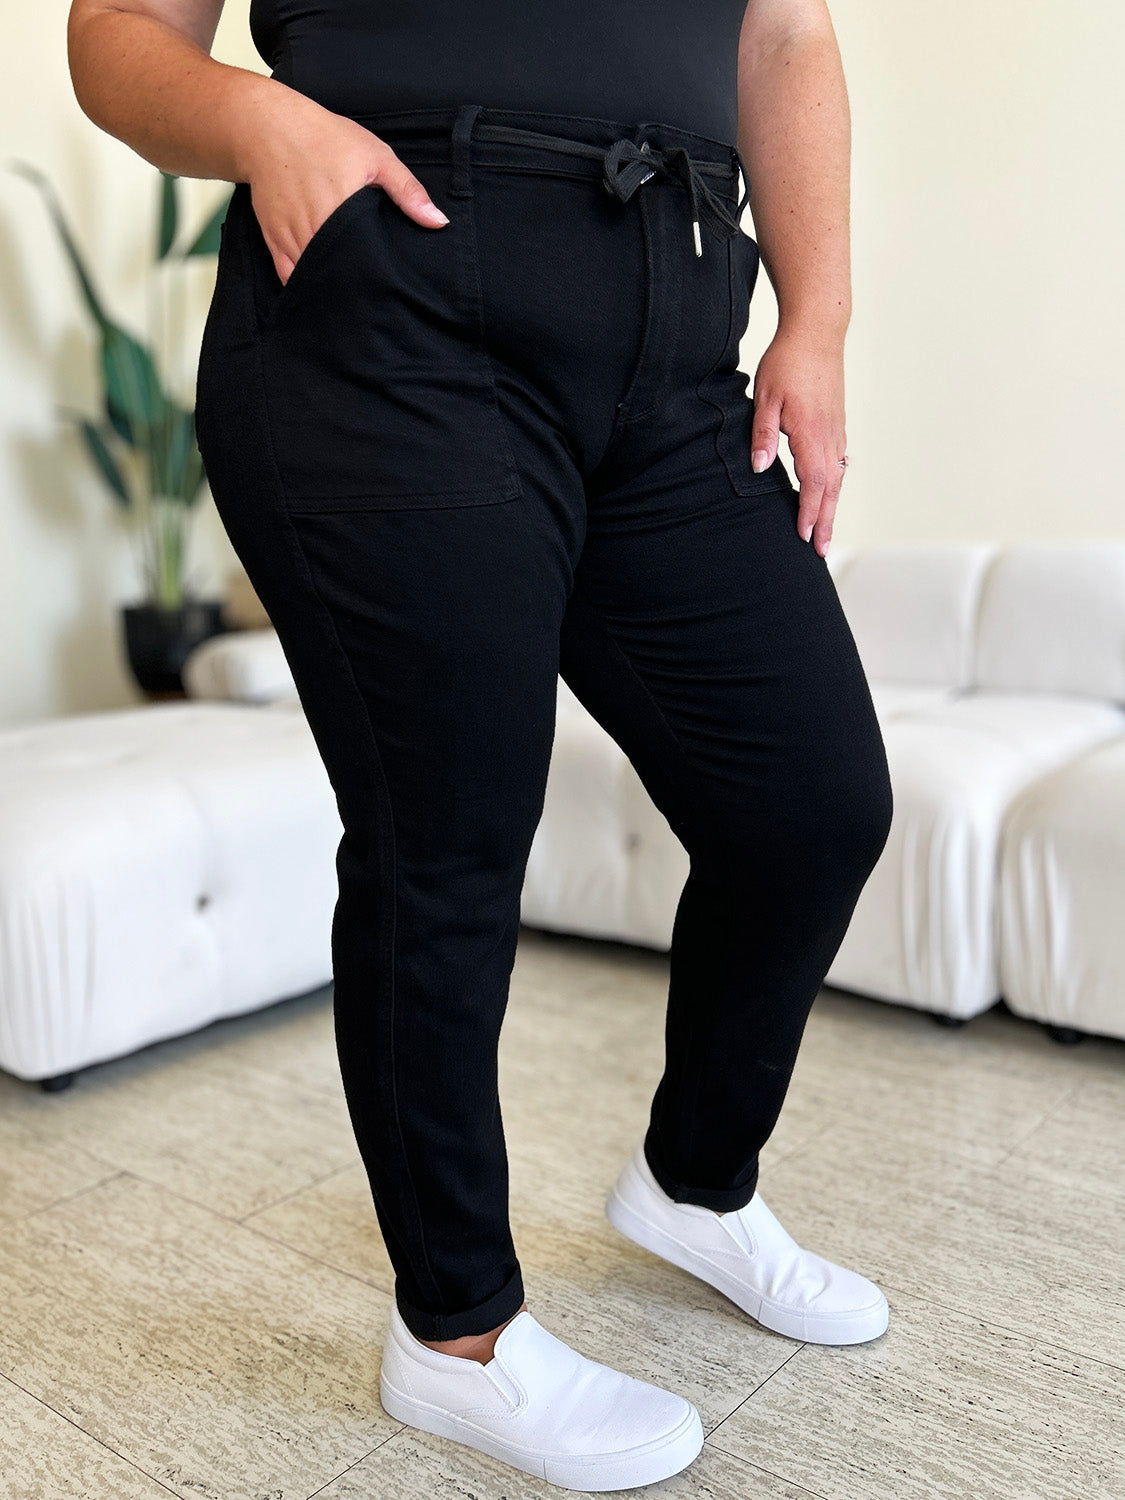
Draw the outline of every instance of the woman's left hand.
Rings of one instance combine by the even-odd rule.
[[[839,461],[846,456],[843,350],[840,343],[822,349],[806,337],[779,330],[758,364],[753,393],[755,409],[751,443],[754,471],[761,472],[775,460],[781,431],[788,440],[800,489],[797,527],[802,540],[811,540],[822,558],[827,552],[845,470]]]

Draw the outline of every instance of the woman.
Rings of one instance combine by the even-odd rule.
[[[90,118],[168,172],[235,182],[200,359],[197,428],[213,494],[228,533],[278,632],[341,810],[333,941],[336,1037],[347,1102],[397,1281],[380,1381],[387,1412],[570,1488],[613,1490],[661,1479],[690,1463],[703,1441],[697,1412],[685,1399],[591,1361],[546,1331],[528,1308],[510,1228],[495,1053],[517,938],[521,885],[550,761],[558,674],[619,743],[691,857],[670,953],[666,1064],[646,1131],[606,1205],[623,1233],[720,1288],[759,1323],[796,1339],[838,1344],[874,1339],[887,1327],[887,1301],[871,1282],[798,1247],[757,1195],[758,1154],[777,1121],[809,1010],[888,832],[891,803],[883,745],[860,663],[824,561],[844,468],[842,348],[850,311],[847,233],[848,111],[838,53],[824,0],[571,0],[252,0],[251,27],[270,79],[209,58],[223,0],[74,0],[68,36],[75,93]],[[758,268],[758,245],[738,224],[752,182],[756,228],[781,315],[750,400],[736,362]],[[779,431],[788,435],[800,492],[778,458]]]

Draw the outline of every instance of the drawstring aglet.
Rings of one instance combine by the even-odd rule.
[[[701,257],[703,252],[699,219],[693,219],[692,223],[693,227],[693,233],[696,257]]]

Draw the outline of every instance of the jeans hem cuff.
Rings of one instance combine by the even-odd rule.
[[[513,1317],[525,1299],[521,1270],[518,1266],[499,1292],[470,1308],[452,1313],[429,1313],[411,1306],[396,1290],[395,1299],[400,1314],[409,1331],[420,1340],[440,1342],[487,1333]]]
[[[675,1202],[708,1208],[718,1212],[730,1212],[738,1210],[750,1202],[756,1192],[759,1172],[756,1164],[750,1181],[734,1188],[711,1188],[691,1187],[680,1182],[665,1171],[661,1164],[653,1159],[646,1140],[644,1149],[647,1163],[661,1189]]]

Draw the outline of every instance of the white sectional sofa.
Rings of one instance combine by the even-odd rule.
[[[1120,542],[944,543],[834,549],[828,562],[868,674],[887,749],[896,800],[892,831],[828,977],[828,983],[957,1021],[979,1014],[1003,996],[1011,1009],[1067,1032],[1125,1035],[1125,540]],[[688,858],[620,750],[560,681],[558,720],[544,813],[533,844],[522,899],[523,920],[529,925],[667,948]],[[266,698],[293,689],[275,639],[267,631],[206,642],[191,665],[192,683],[200,693]]]
[[[1013,933],[1027,922],[1024,901],[1001,903],[1002,873],[1011,859],[1011,832],[1044,779],[1060,777],[1083,800],[1088,754],[1125,735],[1125,545],[1055,543],[996,548],[942,546],[870,549],[841,556],[833,574],[873,688],[891,769],[896,809],[888,844],[862,895],[828,979],[833,984],[960,1018],[976,1015],[1003,995],[1012,1009],[1073,1028],[1125,1032],[1125,971],[1115,1027],[1064,1002],[1043,1005],[1041,974],[1034,982],[1040,1000],[1031,1004],[1026,966],[1013,965]],[[1125,825],[1118,825],[1118,891],[1125,911]],[[1093,952],[1071,956],[1080,967]]]
[[[962,1022],[1003,998],[1013,1011],[1046,1022],[1061,1040],[1088,1031],[1125,1037],[1125,543],[1072,542],[1002,547],[975,543],[851,548],[830,553],[830,567],[869,678],[890,761],[895,811],[890,835],[827,978],[830,984]],[[622,755],[561,684],[556,758],[524,888],[524,918],[529,924],[666,947],[688,859]]]
[[[1003,998],[1014,1012],[1045,1023],[1060,1040],[1092,1032],[1125,1038],[1125,541],[998,545],[975,543],[833,549],[829,564],[867,671],[888,752],[896,807],[891,832],[827,979],[829,983],[960,1023]],[[211,638],[189,658],[184,677],[196,701],[55,720],[0,733],[0,1066],[25,1078],[49,1080],[104,1058],[328,982],[338,814],[276,634],[268,626]],[[688,858],[619,748],[560,681],[556,733],[543,816],[533,843],[522,896],[522,919],[533,926],[667,948]]]

